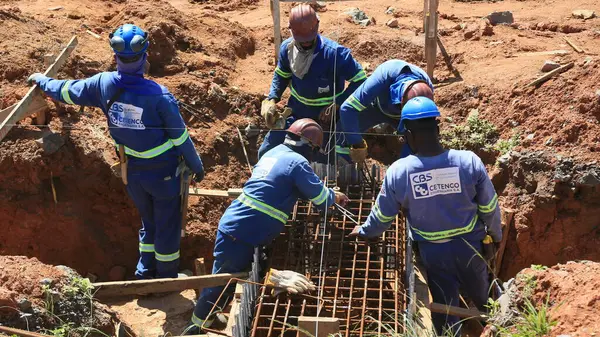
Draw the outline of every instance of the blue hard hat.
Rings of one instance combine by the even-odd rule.
[[[398,126],[398,132],[402,133],[406,132],[405,121],[408,120],[415,120],[420,119],[440,117],[441,115],[436,104],[430,99],[426,97],[419,96],[411,99],[406,102],[402,109],[400,122]]]
[[[149,34],[139,27],[131,24],[125,24],[109,35],[110,45],[113,50],[118,56],[127,57],[133,57],[145,53],[149,45]]]

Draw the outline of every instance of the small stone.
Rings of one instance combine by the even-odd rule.
[[[533,140],[535,135],[536,134],[532,133],[526,136],[527,141],[528,140]]]
[[[560,67],[560,64],[556,62],[548,60],[547,59],[541,69],[542,72],[548,72]]]
[[[600,185],[600,173],[596,173],[595,171],[589,171],[581,177],[579,183],[583,185],[588,185],[593,186]]]
[[[54,153],[58,151],[64,144],[64,140],[60,134],[54,133],[50,130],[46,130],[42,135],[42,137],[36,140],[36,144],[43,149],[44,153],[49,155]]]
[[[572,16],[576,18],[585,19],[583,20],[591,19],[595,17],[595,12],[592,10],[575,10],[572,12]]]
[[[113,266],[110,270],[108,276],[110,281],[120,281],[124,280],[126,275],[126,271],[125,267],[117,265],[118,266]]]
[[[583,68],[584,66],[584,68],[588,66],[593,60],[593,58],[589,56],[584,59]]]
[[[385,12],[385,14],[392,15],[396,12],[396,9],[393,7],[388,7]]]
[[[17,303],[19,310],[24,311],[28,311],[31,309],[32,305],[32,304],[29,300],[25,298],[20,298],[22,299],[18,299],[16,303]]]
[[[84,17],[81,13],[77,11],[72,11],[74,12],[70,12],[67,16],[67,18],[71,19],[76,20],[80,19]]]
[[[494,34],[492,25],[490,24],[489,20],[485,19],[480,23],[481,35],[484,36],[490,36]]]
[[[211,70],[209,73],[210,76],[215,76],[216,75],[216,71],[215,70]]]
[[[49,278],[45,278],[41,280],[40,279],[40,283],[41,285],[50,286],[53,284],[53,280]]]
[[[256,125],[252,124],[247,124],[249,125],[245,128],[245,132],[246,136],[250,138],[258,136],[259,132],[260,134],[260,130]]]
[[[464,28],[464,24],[458,24],[454,26],[453,29],[457,31],[459,31],[463,29]]]
[[[597,98],[600,99],[600,90],[596,90],[595,95],[596,93]]]
[[[504,24],[510,24],[514,23],[514,18],[512,12],[508,11],[503,11],[501,12],[493,12],[491,13],[487,16],[486,17],[489,21],[491,25]]]
[[[550,137],[546,140],[545,145],[547,146],[552,144],[552,142],[553,138],[551,137]]]
[[[395,19],[390,19],[390,20],[386,22],[386,26],[390,27],[391,28],[397,28],[399,26],[398,21],[398,20],[394,18]]]

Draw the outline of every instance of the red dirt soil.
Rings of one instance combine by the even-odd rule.
[[[557,325],[553,327],[548,337],[556,337],[561,335],[580,336],[594,336],[600,332],[600,322],[598,315],[600,308],[600,263],[587,261],[571,262],[556,265],[544,271],[528,269],[523,270],[519,275],[526,275],[532,277],[535,281],[535,287],[532,299],[537,306],[542,306],[548,299],[549,315],[550,319],[556,321]],[[525,288],[523,277],[517,277],[517,285]]]

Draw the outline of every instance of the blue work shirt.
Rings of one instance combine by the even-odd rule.
[[[268,244],[281,233],[295,204],[299,198],[311,200],[320,210],[332,206],[335,200],[335,195],[332,189],[326,187],[312,169],[307,159],[284,144],[280,144],[264,154],[254,168],[251,177],[244,185],[242,194],[226,210],[219,223],[218,230],[240,241],[254,246]]]
[[[39,86],[48,96],[63,103],[99,107],[107,117],[110,134],[117,145],[124,145],[130,171],[141,170],[143,177],[156,178],[165,177],[174,172],[179,162],[179,156],[183,156],[188,167],[195,173],[203,173],[203,164],[195,149],[179,111],[177,101],[166,88],[141,76],[115,72],[104,72],[83,80],[58,80],[45,77],[37,82]],[[119,90],[123,91],[110,108],[108,104]]]
[[[314,58],[307,73],[301,79],[294,75],[291,69],[288,56],[288,49],[294,40],[290,38],[285,40],[281,45],[277,66],[275,70],[268,98],[279,101],[286,88],[289,86],[291,95],[287,103],[293,112],[293,116],[297,118],[309,118],[316,119],[322,110],[333,103],[334,77],[336,77],[336,102],[339,106],[367,77],[360,64],[354,60],[349,49],[325,37],[318,35],[315,48],[313,53]],[[344,91],[346,81],[351,83]]]
[[[482,240],[486,234],[486,227],[495,242],[500,242],[502,238],[500,210],[497,195],[483,163],[477,155],[470,151],[449,150],[439,155],[431,157],[423,157],[413,155],[397,160],[388,170],[374,206],[366,221],[361,227],[360,234],[367,237],[377,237],[389,228],[401,208],[411,226],[412,238],[417,241],[437,241],[459,237],[473,241]]]
[[[388,60],[375,69],[375,70],[345,101],[340,108],[340,118],[343,132],[345,132],[346,143],[350,145],[361,143],[362,139],[360,131],[358,114],[366,110],[371,106],[385,115],[399,121],[401,116],[401,111],[400,106],[406,85],[415,80],[422,80],[426,81],[433,91],[433,85],[430,79],[424,70],[414,65],[401,60]]]

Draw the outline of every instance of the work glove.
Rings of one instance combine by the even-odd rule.
[[[321,124],[326,126],[330,124],[332,116],[336,114],[339,108],[339,105],[335,104],[332,103],[332,104],[323,109],[320,114],[319,117]]]
[[[266,284],[277,288],[281,288],[292,294],[299,294],[303,293],[307,291],[311,291],[316,289],[315,285],[305,276],[296,272],[287,270],[281,271],[271,268],[269,272],[266,277]]]
[[[203,180],[205,175],[204,171],[202,171],[195,173],[192,177],[192,181],[195,183],[199,183]]]
[[[362,143],[361,143],[357,145],[357,144],[351,146],[349,151],[349,155],[353,162],[358,163],[359,167],[363,166],[366,159],[368,153],[368,149],[366,141],[363,138]]]
[[[274,99],[266,99],[262,101],[261,108],[261,115],[263,118],[267,127],[271,130],[273,128],[278,116],[277,117],[276,107],[276,103]]]
[[[274,129],[278,130],[282,130],[285,128],[286,120],[292,113],[292,109],[291,108],[286,106],[275,122],[273,128]]]
[[[30,85],[36,84],[40,82],[41,80],[45,78],[45,77],[43,74],[39,73],[35,73],[31,75],[30,75],[27,80],[27,84]]]
[[[353,229],[351,233],[348,234],[348,237],[352,237],[361,236],[360,231],[361,227],[360,225],[356,225]]]
[[[334,191],[335,195],[335,203],[343,207],[346,206],[349,201],[349,198],[343,193],[338,191]]]

